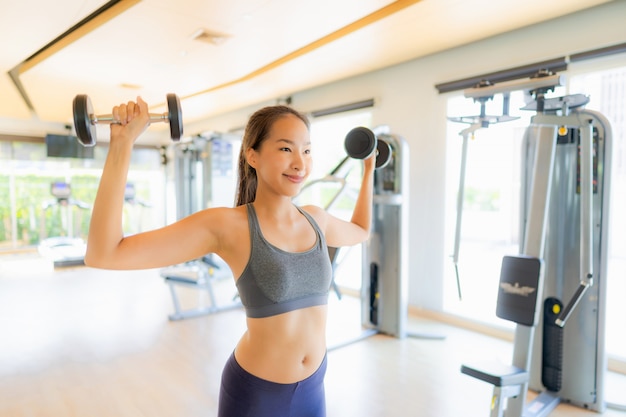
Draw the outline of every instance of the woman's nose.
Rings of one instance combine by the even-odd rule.
[[[303,168],[304,164],[304,160],[302,156],[303,155],[297,154],[299,153],[294,153],[294,156],[292,160],[292,167],[296,170],[300,170]]]

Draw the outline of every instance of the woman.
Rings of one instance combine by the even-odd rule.
[[[113,107],[113,117],[121,123],[112,125],[110,146],[93,209],[85,263],[93,267],[111,269],[139,269],[169,266],[198,258],[208,253],[218,254],[231,267],[247,317],[247,329],[224,368],[219,403],[219,417],[270,416],[324,417],[325,407],[323,379],[326,365],[326,334],[327,299],[332,273],[326,245],[337,247],[358,244],[368,238],[371,221],[374,158],[365,159],[362,184],[350,222],[341,220],[314,206],[297,207],[291,201],[300,191],[312,168],[311,149],[308,119],[287,106],[274,106],[261,109],[251,116],[245,131],[239,158],[239,178],[236,207],[206,209],[160,229],[125,237],[122,231],[122,210],[125,186],[133,144],[149,123],[148,105],[139,97],[137,101]]]

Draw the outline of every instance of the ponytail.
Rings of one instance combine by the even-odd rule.
[[[245,157],[245,150],[242,142],[242,146],[240,150],[238,165],[238,181],[237,194],[235,204],[237,206],[244,205],[253,202],[256,196],[257,180],[256,171],[253,167],[249,165]]]

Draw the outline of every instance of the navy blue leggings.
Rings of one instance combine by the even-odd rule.
[[[326,417],[324,378],[328,359],[325,357],[318,370],[311,376],[297,383],[287,384],[274,383],[257,377],[244,370],[237,362],[233,353],[224,367],[219,398],[219,406],[218,417]]]

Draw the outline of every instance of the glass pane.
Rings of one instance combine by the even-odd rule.
[[[96,146],[93,159],[59,158],[46,156],[46,147],[44,143],[22,142],[3,142],[2,153],[9,160],[2,164],[0,170],[0,212],[3,220],[0,226],[0,250],[16,249],[37,246],[45,239],[52,237],[70,237],[87,239],[91,212],[107,151],[106,147]],[[162,225],[164,220],[164,178],[159,151],[155,149],[134,149],[128,182],[134,184],[135,200],[126,202],[124,209],[124,232],[128,234]],[[68,184],[69,198],[52,195],[53,183]]]
[[[519,253],[519,203],[521,163],[521,143],[525,129],[533,112],[518,110],[525,105],[523,92],[512,92],[510,99],[510,115],[519,119],[493,124],[475,131],[473,135],[468,133],[468,138],[461,234],[458,263],[458,281],[452,257],[445,261],[444,310],[464,317],[482,322],[510,326],[495,316],[496,301],[502,256]],[[463,131],[471,125],[448,122],[447,181],[446,248],[451,256],[454,251],[457,196],[459,192]],[[473,115],[477,117],[481,113],[480,104],[461,96],[452,98],[448,102],[448,115],[453,118]],[[486,103],[485,114],[489,116],[500,116],[503,111],[502,95]]]
[[[0,219],[3,219],[0,223],[0,251],[10,248],[12,246],[13,234],[13,226],[11,210],[10,177],[4,169],[0,171]],[[0,146],[3,144],[0,141]]]
[[[11,159],[11,142],[5,141],[0,141],[0,160],[7,160]]]

